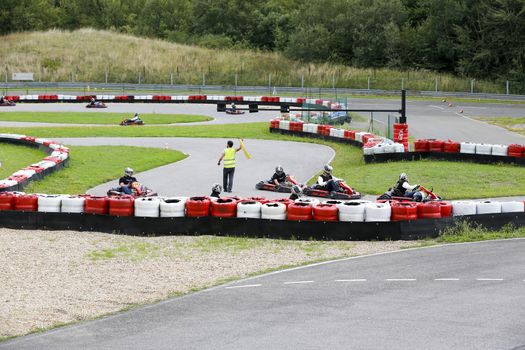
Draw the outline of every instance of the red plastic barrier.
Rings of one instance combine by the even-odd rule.
[[[316,205],[313,208],[313,219],[317,221],[338,221],[338,209],[336,205],[332,204],[325,204],[321,203]]]
[[[426,203],[420,203],[418,206],[418,218],[422,219],[429,218],[441,218],[441,204],[438,202],[428,202]]]
[[[430,140],[429,143],[429,151],[432,152],[443,152],[444,148],[444,141],[438,140]]]
[[[13,210],[15,206],[15,196],[13,193],[7,192],[0,192],[0,211]]]
[[[134,216],[134,198],[129,195],[123,195],[121,196],[113,196],[109,198],[109,215],[116,216]]]
[[[14,210],[21,211],[33,211],[33,212],[38,210],[38,196],[34,194],[22,194],[15,196],[14,206]]]
[[[31,142],[35,142],[36,138],[34,137],[29,136],[25,136],[19,139],[22,140],[23,140]]]
[[[429,140],[423,139],[421,140],[417,140],[414,142],[414,146],[415,152],[428,152],[429,150]]]
[[[306,98],[297,98],[296,101],[296,103],[300,104],[304,104],[306,102]]]
[[[288,220],[302,221],[307,220],[312,220],[313,216],[312,215],[312,207],[310,203],[298,202],[294,202],[290,204],[289,205],[287,211],[287,216]]]
[[[461,143],[450,140],[446,141],[445,141],[443,145],[443,151],[447,153],[459,153],[460,149],[460,144]]]
[[[270,200],[270,202],[275,202],[284,204],[287,208],[291,203],[295,202],[294,201],[288,198],[282,198],[278,199]]]
[[[86,196],[84,204],[84,212],[88,214],[93,214],[104,215],[108,214],[109,204],[109,200],[107,197],[97,196]]]
[[[270,122],[270,128],[275,129],[279,129],[279,120],[273,119]]]
[[[12,175],[7,179],[15,181],[18,183],[20,183],[28,179],[28,176],[26,175]]]
[[[391,221],[414,220],[418,219],[418,203],[410,202],[396,202],[391,204]]]
[[[344,138],[355,140],[355,135],[356,131],[354,130],[345,130],[344,133]]]
[[[525,156],[525,147],[524,145],[512,144],[508,146],[508,156],[511,157],[515,157],[520,158]]]
[[[5,99],[11,101],[15,102],[20,101],[20,96],[14,95],[10,95],[12,96],[5,96]]]
[[[56,164],[58,164],[62,162],[63,160],[59,158],[51,156],[47,156],[49,157],[46,157],[42,160],[54,162]]]
[[[303,129],[303,123],[301,122],[290,122],[289,126],[289,130],[292,131],[302,131]]]
[[[249,197],[245,199],[251,201],[256,201],[261,203],[262,204],[268,203],[270,200],[264,197],[260,197],[254,196],[253,197]]]
[[[202,197],[191,197],[187,200],[186,205],[186,217],[198,217],[209,216],[211,202],[209,197],[204,196]]]
[[[190,95],[188,98],[189,101],[203,101],[207,100],[207,96],[205,95]]]
[[[115,100],[120,101],[126,101],[130,98],[126,95],[121,95],[119,96],[115,96]]]
[[[26,167],[22,170],[32,170],[36,172],[34,173],[39,173],[45,170],[43,167],[34,165],[33,165]]]
[[[317,133],[321,135],[328,136],[330,135],[330,129],[333,128],[329,125],[324,125],[320,124],[322,125],[318,125],[318,131]]]
[[[453,208],[451,203],[450,202],[440,201],[442,202],[437,202],[441,207],[441,217],[448,217],[452,216],[452,212]]]
[[[375,135],[369,133],[367,134],[363,134],[362,137],[362,143],[365,144],[367,143],[369,139],[371,139],[375,137]]]
[[[91,101],[91,98],[96,96],[86,95],[84,96],[77,96],[76,99],[78,101]]]
[[[237,200],[231,198],[220,198],[214,201],[211,201],[211,216],[216,217],[227,218],[231,218],[236,217]]]

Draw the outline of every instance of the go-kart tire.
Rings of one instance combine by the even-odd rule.
[[[474,215],[477,213],[477,207],[475,202],[473,201],[454,201],[452,202],[453,212],[453,216]]]
[[[285,220],[287,216],[287,207],[285,204],[278,202],[271,202],[263,204],[262,203],[261,210],[261,217],[262,219]]]
[[[85,197],[77,196],[66,196],[62,198],[61,203],[61,212],[74,213],[83,213],[84,209]]]
[[[202,217],[210,215],[210,207],[211,203],[210,198],[205,196],[199,197],[190,197],[186,202],[186,217]]]
[[[508,202],[501,202],[501,213],[518,212],[523,212],[525,211],[524,206],[524,202],[516,201],[512,201]]]
[[[186,197],[170,197],[168,198],[164,198],[160,199],[160,217],[184,217],[185,213],[186,201],[189,199]]]
[[[160,199],[156,197],[142,197],[136,199],[134,203],[135,209],[134,214],[138,217],[159,217],[160,211]]]
[[[331,204],[319,203],[313,207],[313,219],[316,221],[338,221],[338,209],[336,204]]]
[[[390,221],[391,215],[391,208],[389,203],[366,203],[365,206],[365,221],[370,222],[386,222]]]
[[[261,218],[261,209],[262,205],[261,203],[257,201],[243,200],[243,201],[237,203],[237,217],[240,218]]]
[[[228,218],[232,218],[236,217],[237,209],[237,200],[230,198],[219,198],[211,202],[211,216],[213,217]]]
[[[52,195],[42,194],[38,196],[38,211],[41,212],[60,212],[61,208],[61,206],[62,196],[58,195]]]
[[[400,202],[391,204],[391,221],[418,220],[418,203],[412,202]]]
[[[312,220],[313,218],[312,211],[312,207],[311,203],[305,202],[299,202],[295,201],[297,202],[292,203],[288,206],[287,215],[287,220],[301,221]]]
[[[487,201],[481,201],[476,203],[476,213],[479,214],[488,214],[501,213],[501,203],[499,202]]]
[[[369,202],[359,201],[348,201],[342,203],[338,205],[339,213],[339,221],[352,222],[361,222],[365,221],[365,204]]]
[[[320,200],[319,200],[315,198],[299,198],[294,201],[297,203],[307,203],[313,206],[314,206],[320,203]]]
[[[441,218],[441,206],[439,203],[435,202],[428,202],[424,203],[418,203],[417,210],[417,215],[419,219],[440,218]]]

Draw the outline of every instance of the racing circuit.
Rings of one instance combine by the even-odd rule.
[[[368,348],[383,344],[382,349],[467,349],[472,348],[517,349],[525,344],[525,325],[523,319],[525,301],[524,240],[511,240],[446,246],[350,259],[278,272],[218,287],[94,321],[20,338],[0,344],[0,348],[18,349],[79,348],[173,348],[174,344],[182,348],[210,349],[251,348],[256,349],[279,348]],[[524,116],[525,105],[477,104],[463,103],[459,106],[438,105],[434,102],[412,101],[406,106],[411,135],[417,138],[452,138],[458,141],[501,143],[525,143],[525,137],[500,128],[473,120],[470,116]],[[140,146],[177,149],[190,155],[185,161],[136,174],[143,182],[155,184],[155,190],[165,195],[208,194],[210,184],[221,179],[210,180],[210,172],[220,173],[216,161],[226,139],[141,138]],[[235,178],[234,193],[243,196],[263,195],[252,187],[262,174],[270,174],[276,164],[286,165],[300,181],[305,181],[317,172],[322,164],[329,162],[334,154],[330,147],[294,142],[246,140],[247,146],[258,162],[249,162],[238,156],[239,171]],[[268,121],[278,112],[263,112],[235,117],[216,112],[215,106],[201,105],[109,104],[108,111],[127,113],[182,113],[208,115],[215,118],[211,123],[239,123]],[[136,145],[136,138],[62,138],[63,143],[73,145]],[[84,106],[63,104],[21,104],[10,111],[85,111]],[[362,99],[352,99],[352,108],[398,108],[398,101]],[[90,189],[90,193],[104,193],[112,182]],[[0,122],[1,126],[19,126],[38,125],[30,123]],[[187,179],[187,168],[195,175],[190,186],[184,183]],[[305,162],[296,154],[316,154]],[[386,115],[376,114],[378,122],[386,120]],[[39,124],[49,128],[60,124]]]

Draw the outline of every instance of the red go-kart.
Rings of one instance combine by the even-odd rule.
[[[13,107],[17,105],[12,101],[7,99],[6,99],[5,98],[1,104],[0,102],[0,107]]]
[[[238,109],[228,108],[227,108],[225,112],[226,114],[235,115],[240,115],[246,113],[243,111]]]
[[[261,181],[254,186],[258,190],[263,190],[277,192],[287,193],[291,193],[291,189],[293,185],[298,185],[298,183],[294,178],[293,176],[289,175],[288,174],[285,182],[278,185],[275,185],[275,183],[268,181],[270,180],[265,181]]]
[[[418,186],[416,192],[413,197],[408,197],[398,196],[393,189],[390,189],[386,192],[377,198],[377,200],[388,200],[409,201],[425,202],[432,201],[437,201],[443,199],[436,195],[433,191],[433,189],[429,190],[422,186]]]
[[[107,105],[105,103],[98,101],[97,102],[91,103],[90,102],[87,106],[86,104],[86,108],[107,108]]]
[[[133,182],[131,185],[131,195],[136,198],[141,197],[153,197],[159,195],[151,189],[137,182]],[[120,186],[119,187],[111,188],[107,193],[108,196],[121,195],[125,194]]]
[[[315,185],[311,187],[307,187],[303,188],[303,195],[309,196],[327,198],[344,200],[361,199],[361,194],[354,189],[349,186],[343,181],[339,180],[338,182],[340,190],[331,192],[323,189],[318,188],[317,189]]]

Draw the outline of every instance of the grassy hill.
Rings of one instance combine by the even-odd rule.
[[[277,53],[249,51],[214,50],[178,44],[161,40],[141,38],[113,32],[90,29],[81,29],[72,32],[56,30],[41,32],[18,33],[0,37],[0,61],[8,70],[10,78],[11,72],[34,72],[36,81],[72,81],[93,82],[104,82],[107,71],[109,83],[138,82],[139,74],[143,83],[170,83],[172,78],[174,84],[203,84],[203,74],[207,85],[234,85],[236,73],[239,85],[259,85],[268,86],[271,73],[271,86],[301,86],[301,80],[304,75],[304,87],[332,87],[334,83],[338,87],[367,88],[369,75],[371,79],[371,89],[401,89],[401,79],[404,79],[404,88],[416,90],[434,90],[437,77],[439,91],[470,91],[470,80],[426,71],[398,71],[386,69],[363,69],[331,64],[308,64],[290,60]],[[502,92],[504,86],[496,86],[488,82],[476,81],[476,92]]]

